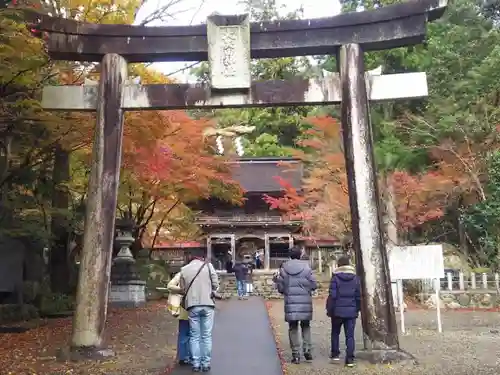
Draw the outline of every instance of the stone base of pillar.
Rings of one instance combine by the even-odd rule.
[[[418,363],[417,359],[411,354],[403,350],[389,349],[375,349],[371,350],[361,350],[356,352],[356,359],[370,362],[372,364],[384,364],[397,363],[405,365],[412,366],[417,365]]]
[[[129,281],[125,281],[112,285],[110,289],[109,300],[109,306],[114,307],[130,308],[137,307],[141,307],[145,305],[146,301],[146,282],[139,280],[133,280]]]

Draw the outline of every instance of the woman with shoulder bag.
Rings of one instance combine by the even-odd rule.
[[[190,330],[188,312],[180,305],[183,298],[182,294],[182,290],[180,286],[180,278],[181,274],[179,271],[166,286],[169,293],[168,302],[168,309],[171,314],[179,320],[178,329],[177,352],[177,358],[179,365],[189,365],[190,363],[189,330]]]

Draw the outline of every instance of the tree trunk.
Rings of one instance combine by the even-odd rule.
[[[68,251],[69,235],[67,223],[67,214],[69,207],[69,193],[66,184],[70,178],[70,154],[58,144],[55,148],[54,153],[53,172],[52,176],[53,182],[52,202],[51,229],[52,237],[49,260],[49,265],[51,288],[52,292],[67,293],[71,292],[71,286],[69,282],[71,278],[71,270],[68,258]]]
[[[1,188],[0,192],[1,196],[0,201],[3,207],[5,202],[8,198],[9,186],[5,181],[9,173],[10,166],[12,153],[12,136],[7,136],[3,139],[0,155],[1,153],[0,166],[0,178]]]
[[[467,238],[467,235],[465,226],[461,219],[461,215],[460,210],[462,206],[462,200],[460,197],[454,206],[453,211],[455,218],[456,229],[458,233],[459,237],[459,245],[461,253],[465,256],[465,259],[469,260],[470,256],[469,251],[469,242]]]

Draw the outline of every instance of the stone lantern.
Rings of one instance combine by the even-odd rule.
[[[111,270],[111,285],[109,299],[110,306],[117,307],[139,307],[144,305],[146,301],[146,282],[141,280],[137,271],[136,262],[129,248],[135,240],[132,235],[134,227],[133,221],[125,219],[115,221],[117,234],[115,240],[115,245],[120,248],[116,257],[114,258]]]

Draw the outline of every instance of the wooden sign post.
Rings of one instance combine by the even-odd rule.
[[[433,284],[436,300],[436,306],[437,324],[438,332],[442,333],[442,327],[440,303],[440,279],[445,277],[443,249],[443,245],[418,245],[416,246],[393,246],[389,247],[389,264],[391,276],[391,281],[396,284],[399,308],[401,321],[400,324],[402,333],[405,333],[403,284],[403,280],[431,280]]]
[[[427,95],[426,73],[379,75],[365,75],[363,63],[363,51],[393,48],[421,43],[425,38],[426,22],[440,17],[446,8],[446,0],[416,0],[368,11],[351,13],[315,20],[291,20],[250,24],[247,15],[230,16],[212,15],[206,25],[178,27],[148,27],[125,25],[95,25],[37,15],[39,30],[45,34],[48,52],[53,59],[79,61],[103,61],[103,71],[99,86],[76,86],[48,87],[44,88],[42,104],[45,109],[57,110],[98,111],[98,121],[94,142],[94,162],[90,181],[84,237],[83,260],[81,266],[73,341],[74,348],[100,353],[106,310],[106,304],[121,150],[122,114],[123,110],[151,110],[302,105],[313,105],[341,103],[345,150],[355,251],[363,288],[363,329],[371,361],[392,361],[411,357],[399,348],[387,255],[380,221],[379,196],[374,162],[372,133],[369,115],[369,101],[376,101],[423,97]],[[267,58],[338,53],[340,73],[317,79],[302,79],[250,82],[250,58]],[[211,66],[211,85],[138,85],[125,82],[125,62],[208,60]],[[97,299],[90,299],[97,292]]]

